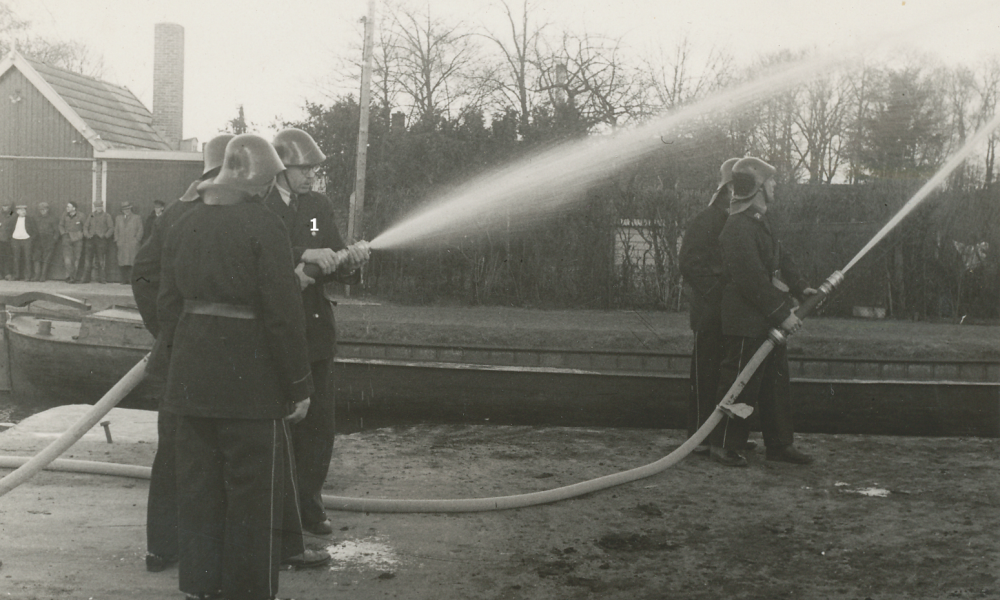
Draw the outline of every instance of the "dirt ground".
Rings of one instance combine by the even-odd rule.
[[[726,468],[695,455],[650,478],[559,503],[507,511],[464,514],[419,514],[331,513],[336,533],[313,543],[330,548],[336,560],[330,568],[281,573],[281,597],[300,600],[405,598],[442,600],[559,599],[891,599],[1000,598],[1000,441],[991,439],[938,439],[833,435],[800,435],[798,445],[818,458],[814,465],[802,467],[765,461],[759,447],[747,469]],[[681,431],[426,425],[339,435],[327,487],[330,495],[358,497],[484,497],[548,489],[651,463],[683,442]],[[23,599],[75,598],[108,600],[178,598],[175,569],[152,575],[143,567],[146,481],[101,476],[46,472],[0,499],[0,597]],[[117,408],[109,417],[114,443],[108,445],[99,426],[68,452],[65,457],[150,465],[156,432],[149,414]],[[31,456],[78,415],[44,413],[0,435],[0,454]]]

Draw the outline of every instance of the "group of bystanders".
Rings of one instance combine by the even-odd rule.
[[[123,203],[121,214],[114,218],[104,211],[103,205],[95,204],[90,214],[86,216],[79,212],[77,202],[69,201],[61,217],[52,212],[48,202],[38,202],[36,214],[29,214],[27,205],[6,203],[0,207],[0,279],[39,282],[47,281],[52,263],[56,258],[57,247],[61,249],[67,283],[87,283],[93,280],[101,284],[108,281],[107,257],[112,247],[116,248],[117,262],[121,275],[121,283],[130,283],[130,271],[139,247],[144,239],[144,225],[141,218],[133,212],[131,203]],[[149,218],[155,218],[156,211]]]

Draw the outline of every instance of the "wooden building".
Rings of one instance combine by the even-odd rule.
[[[202,173],[202,156],[200,152],[174,150],[154,125],[154,116],[127,88],[61,69],[24,57],[15,50],[0,61],[0,204],[27,204],[30,213],[36,212],[38,203],[46,201],[54,214],[62,214],[68,201],[74,201],[81,212],[87,214],[96,203],[113,215],[120,214],[122,203],[129,202],[143,219],[152,212],[155,199],[170,203],[183,194],[189,183]],[[50,277],[65,277],[60,262],[53,261]],[[117,269],[114,253],[110,251],[108,264]]]

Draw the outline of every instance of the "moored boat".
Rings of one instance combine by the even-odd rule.
[[[137,309],[118,306],[77,316],[8,311],[6,321],[6,349],[10,391],[17,399],[42,400],[48,404],[94,403],[150,350],[154,338],[145,330]],[[121,402],[120,406],[134,408],[156,408],[152,383],[147,379],[138,386]]]
[[[339,430],[354,430],[367,426],[417,421],[582,426],[684,428],[689,364],[687,355],[648,351],[486,347],[341,340],[333,368]],[[797,429],[804,432],[1000,436],[1000,363],[984,360],[882,360],[839,358],[790,357]],[[120,306],[94,312],[45,314],[8,309],[0,360],[0,375],[18,399],[44,398],[46,405],[95,402],[150,350],[153,341],[134,308]],[[155,391],[146,380],[123,401],[122,407],[155,408]]]

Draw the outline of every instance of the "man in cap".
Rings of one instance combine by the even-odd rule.
[[[265,196],[283,167],[272,146],[261,137],[246,134],[234,137],[227,146],[220,175],[197,186],[203,200],[168,230],[164,246],[157,314],[161,326],[158,351],[170,354],[163,408],[178,416],[176,449],[180,548],[179,588],[193,599],[220,598],[254,600],[272,599],[277,594],[286,454],[289,434],[286,420],[300,420],[308,411],[312,389],[303,310],[286,233],[280,219],[255,199]]]
[[[119,268],[121,272],[121,282],[127,285],[131,285],[131,270],[137,253],[142,243],[143,237],[143,225],[141,217],[133,212],[131,203],[126,202],[121,205],[122,213],[115,218],[114,239],[117,246],[117,256]]]
[[[31,264],[32,244],[37,233],[34,221],[27,213],[27,205],[19,204],[16,208],[14,223],[11,234],[11,240],[13,259],[13,272],[15,280],[31,280]]]
[[[154,200],[153,205],[153,212],[145,219],[143,226],[143,236],[142,243],[146,242],[152,234],[157,219],[161,216],[165,209],[166,205],[162,200]]]
[[[305,286],[302,293],[310,360],[315,386],[310,412],[304,420],[293,427],[293,440],[299,498],[304,530],[319,535],[331,534],[333,530],[322,503],[322,491],[332,456],[334,437],[334,400],[330,391],[328,378],[335,349],[335,323],[331,303],[324,294],[322,282],[330,279],[345,284],[357,284],[360,279],[360,268],[368,259],[367,249],[360,245],[346,246],[336,224],[332,203],[327,197],[312,190],[319,165],[327,158],[308,133],[299,129],[290,128],[280,131],[272,141],[285,169],[277,178],[275,187],[265,200],[265,205],[281,218],[288,232],[297,269]],[[311,279],[302,273],[306,263],[317,265],[326,277],[309,285]]]
[[[60,216],[59,229],[67,283],[74,283],[78,280],[77,271],[79,267],[83,245],[84,217],[78,210],[77,204],[70,200],[66,205],[64,214]]]
[[[721,307],[722,293],[725,282],[721,247],[718,239],[728,216],[731,193],[732,168],[739,158],[730,158],[720,166],[720,182],[707,207],[693,219],[684,235],[679,257],[679,266],[685,282],[685,288],[690,304],[690,324],[694,337],[690,374],[690,390],[687,417],[687,428],[689,438],[700,427],[714,410],[723,350]],[[706,441],[694,451],[701,454],[709,452],[709,445]]]
[[[59,240],[58,218],[50,212],[49,204],[43,201],[38,204],[38,216],[35,220],[37,233],[36,240],[32,246],[32,259],[34,267],[33,281],[46,281],[50,264]]]
[[[93,279],[99,283],[106,283],[107,271],[106,267],[108,250],[111,239],[114,235],[114,220],[104,209],[103,203],[95,203],[90,214],[85,220],[83,233],[84,237],[84,263],[82,283],[89,283],[93,274]]]
[[[725,346],[716,400],[721,401],[743,368],[766,339],[771,328],[779,328],[791,334],[800,328],[801,322],[794,312],[795,300],[816,293],[800,275],[791,258],[782,248],[766,215],[769,204],[774,201],[776,169],[759,158],[747,157],[735,163],[732,170],[732,198],[729,215],[720,236],[726,281],[722,296],[721,315]],[[787,354],[785,346],[778,344],[748,381],[737,401],[758,408],[767,460],[806,464],[814,460],[794,447]],[[748,420],[727,415],[711,434],[711,459],[728,466],[746,466],[745,449],[749,432]]]
[[[10,202],[4,201],[0,207],[0,279],[13,280],[13,271],[12,246],[11,242],[13,230],[16,222],[16,213]]]
[[[169,231],[191,210],[203,204],[198,186],[215,178],[222,169],[227,145],[236,136],[222,133],[208,141],[203,147],[203,174],[190,184],[184,195],[165,209],[156,219],[150,236],[137,253],[132,273],[132,291],[145,326],[156,340],[146,371],[151,380],[162,382],[167,374],[166,353],[158,351],[161,341],[156,302],[160,287],[161,264],[164,260],[163,246]],[[151,572],[162,571],[177,562],[178,552],[176,470],[175,456],[176,446],[177,416],[165,409],[161,397],[158,415],[158,443],[152,467],[147,508],[147,543],[146,568]],[[300,516],[295,498],[294,464],[290,444],[285,455],[286,495],[293,500],[283,504],[282,564],[296,568],[318,567],[330,563],[328,552],[307,549],[304,543]]]

